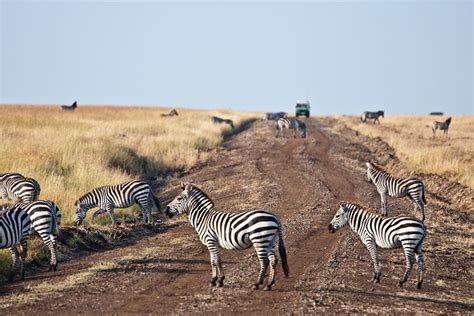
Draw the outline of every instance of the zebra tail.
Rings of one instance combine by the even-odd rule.
[[[282,267],[284,271],[285,277],[288,277],[289,275],[289,267],[287,262],[287,258],[286,249],[284,244],[282,231],[280,226],[279,231],[279,252],[281,259],[282,263]]]
[[[152,192],[151,194],[153,199],[156,207],[159,212],[163,211],[161,209],[161,205],[159,200],[158,197],[156,197]]]
[[[422,193],[422,199],[424,204],[428,204],[427,203],[425,196],[425,190],[423,186]]]

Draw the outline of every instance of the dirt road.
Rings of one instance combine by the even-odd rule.
[[[258,122],[228,141],[203,164],[196,167],[179,180],[196,184],[213,198],[217,209],[232,211],[265,208],[278,214],[282,220],[291,273],[286,280],[280,268],[274,290],[270,292],[252,290],[259,266],[253,250],[222,252],[226,277],[225,288],[209,288],[210,270],[208,250],[200,243],[194,230],[184,218],[165,223],[167,230],[142,239],[131,245],[91,254],[72,261],[63,262],[58,272],[30,275],[23,281],[0,285],[0,312],[19,313],[64,314],[68,312],[128,314],[137,313],[255,313],[260,314],[302,312],[473,312],[472,220],[462,205],[443,196],[443,187],[433,185],[433,191],[428,187],[427,225],[429,233],[425,247],[426,275],[422,290],[416,290],[414,273],[403,289],[396,286],[404,268],[404,258],[401,250],[381,251],[382,277],[380,285],[371,284],[372,268],[367,250],[347,227],[333,235],[328,233],[327,226],[341,200],[353,201],[377,209],[379,202],[375,189],[366,181],[363,161],[367,160],[382,161],[386,154],[377,145],[330,120],[309,119],[307,123],[309,132],[307,139],[275,138],[273,126]],[[392,214],[413,214],[409,201],[391,199],[388,204]],[[161,191],[161,197],[167,202],[177,194],[179,181],[174,181]],[[472,192],[468,190],[470,200],[467,205],[472,208]]]

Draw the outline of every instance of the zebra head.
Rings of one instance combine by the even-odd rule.
[[[193,210],[211,209],[214,205],[211,199],[203,192],[192,184],[186,184],[182,183],[181,186],[182,191],[179,195],[175,197],[173,201],[168,204],[165,210],[165,215],[171,218],[176,215],[189,214]]]
[[[80,226],[83,221],[89,208],[87,208],[84,204],[79,201],[81,200],[77,200],[74,205],[76,208],[76,214],[75,223]]]
[[[339,207],[335,215],[331,221],[328,227],[328,228],[331,233],[335,233],[335,231],[342,227],[346,224],[348,220],[346,210],[346,203],[344,202],[340,202]]]

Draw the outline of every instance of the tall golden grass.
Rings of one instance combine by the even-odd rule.
[[[448,117],[432,116],[388,116],[380,118],[381,124],[362,123],[358,117],[348,116],[337,116],[337,118],[351,128],[369,137],[380,137],[395,149],[401,161],[408,169],[420,172],[440,174],[448,178],[459,182],[474,189],[474,170],[473,166],[474,152],[474,116],[453,116],[447,138],[438,130],[434,138],[431,127],[433,121],[443,121]]]
[[[0,149],[0,172],[18,172],[26,176],[37,179],[41,185],[41,199],[49,199],[54,201],[61,207],[64,224],[72,224],[74,217],[74,201],[80,196],[98,186],[121,183],[135,178],[159,176],[171,171],[188,169],[200,159],[206,159],[206,150],[217,146],[223,139],[223,134],[230,131],[229,125],[219,125],[211,122],[210,117],[212,115],[233,119],[236,124],[257,116],[257,114],[225,110],[205,111],[201,110],[177,109],[179,115],[175,117],[161,117],[160,114],[170,112],[169,108],[103,107],[81,106],[73,112],[62,111],[58,106],[13,106],[5,105],[0,107],[0,138],[2,142]]]

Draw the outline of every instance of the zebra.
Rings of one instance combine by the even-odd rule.
[[[213,116],[212,115],[211,120],[214,123],[218,123],[218,124],[222,123],[229,124],[233,130],[234,128],[234,124],[232,120],[230,119],[224,119],[219,117]]]
[[[276,128],[277,132],[275,136],[277,139],[279,136],[280,132],[281,132],[283,136],[283,131],[286,127],[286,129],[293,129],[294,133],[294,137],[296,137],[296,134],[297,130],[299,131],[301,138],[306,138],[306,127],[305,123],[295,118],[279,118],[277,122]]]
[[[1,173],[0,176],[0,183],[9,179],[14,178],[25,178],[22,174],[18,173]]]
[[[278,112],[274,113],[265,113],[263,117],[263,120],[266,122],[273,120],[273,121],[277,121],[278,119],[287,117],[289,115],[285,112]]]
[[[170,113],[164,114],[159,115],[162,117],[169,117],[178,116],[178,112],[174,109],[169,112]]]
[[[374,120],[374,124],[378,121],[380,125],[379,116],[384,117],[384,111],[378,110],[380,111],[374,112],[365,111],[361,116],[361,121],[366,123],[367,119],[372,119]]]
[[[280,220],[276,215],[263,209],[237,213],[227,213],[214,210],[214,204],[207,194],[192,184],[181,184],[182,193],[166,206],[165,215],[171,218],[175,215],[186,214],[191,224],[197,232],[201,241],[209,249],[212,274],[210,286],[222,287],[225,278],[220,255],[220,248],[241,250],[249,248],[253,245],[257,253],[260,264],[260,271],[256,283],[252,286],[255,291],[262,285],[268,267],[270,264],[270,271],[265,290],[270,290],[275,282],[275,274],[278,260],[274,250],[277,239],[279,240],[279,251],[285,276],[289,276],[289,269]]]
[[[24,261],[26,260],[27,250],[27,241],[30,234],[31,224],[31,218],[25,210],[16,211],[14,210],[6,210],[0,217],[0,249],[9,248],[12,256],[12,264],[8,280],[10,281],[14,278],[19,257],[20,257],[20,264],[21,278],[23,279],[25,274],[24,265]],[[19,243],[21,246],[21,256],[19,253],[17,247]]]
[[[99,209],[93,213],[92,222],[94,222],[96,217],[101,214],[108,212],[113,224],[118,224],[114,212],[114,208],[126,208],[131,206],[136,203],[140,205],[143,220],[147,223],[151,223],[151,200],[153,200],[157,209],[160,211],[160,203],[158,198],[153,195],[151,187],[146,181],[140,180],[134,180],[122,184],[102,186],[95,189],[79,198],[75,203],[76,213],[75,223],[79,225],[82,223],[88,210],[95,207],[99,207]]]
[[[76,101],[71,105],[61,105],[62,110],[67,111],[74,111],[77,107],[77,101]]]
[[[436,130],[438,129],[442,130],[445,136],[449,135],[448,134],[448,131],[451,121],[452,118],[450,117],[445,121],[443,122],[435,121],[432,123],[432,127],[433,137],[435,137]]]
[[[367,178],[369,183],[374,183],[381,198],[381,205],[382,215],[387,216],[387,195],[393,197],[403,197],[407,196],[413,203],[415,212],[418,210],[421,214],[421,220],[425,221],[424,204],[427,204],[425,197],[424,183],[420,179],[414,178],[396,178],[381,168],[369,162],[366,162],[367,170]]]
[[[19,200],[19,201],[27,203],[37,200],[40,194],[41,189],[39,183],[35,179],[29,178],[19,178],[18,174],[9,174],[11,175],[5,178],[7,179],[0,182],[0,198],[5,199]]]
[[[29,203],[17,203],[13,205],[4,205],[1,207],[3,211],[10,210],[17,212],[22,211],[26,211],[31,220],[31,229],[30,234],[36,231],[42,239],[44,244],[47,246],[50,252],[50,264],[49,271],[57,271],[57,238],[59,234],[59,227],[62,215],[60,209],[54,202],[46,200],[40,200]]]
[[[376,283],[380,283],[381,271],[378,262],[377,251],[377,247],[393,249],[402,247],[406,258],[406,270],[399,282],[400,288],[406,282],[411,271],[415,258],[418,269],[418,277],[417,288],[420,289],[423,281],[424,263],[423,259],[422,246],[426,232],[425,227],[422,222],[414,218],[406,217],[385,217],[375,214],[369,213],[360,206],[354,203],[346,202],[340,202],[338,210],[328,226],[329,231],[333,233],[348,223],[351,229],[356,233],[367,248],[373,261],[375,271],[373,279]]]

